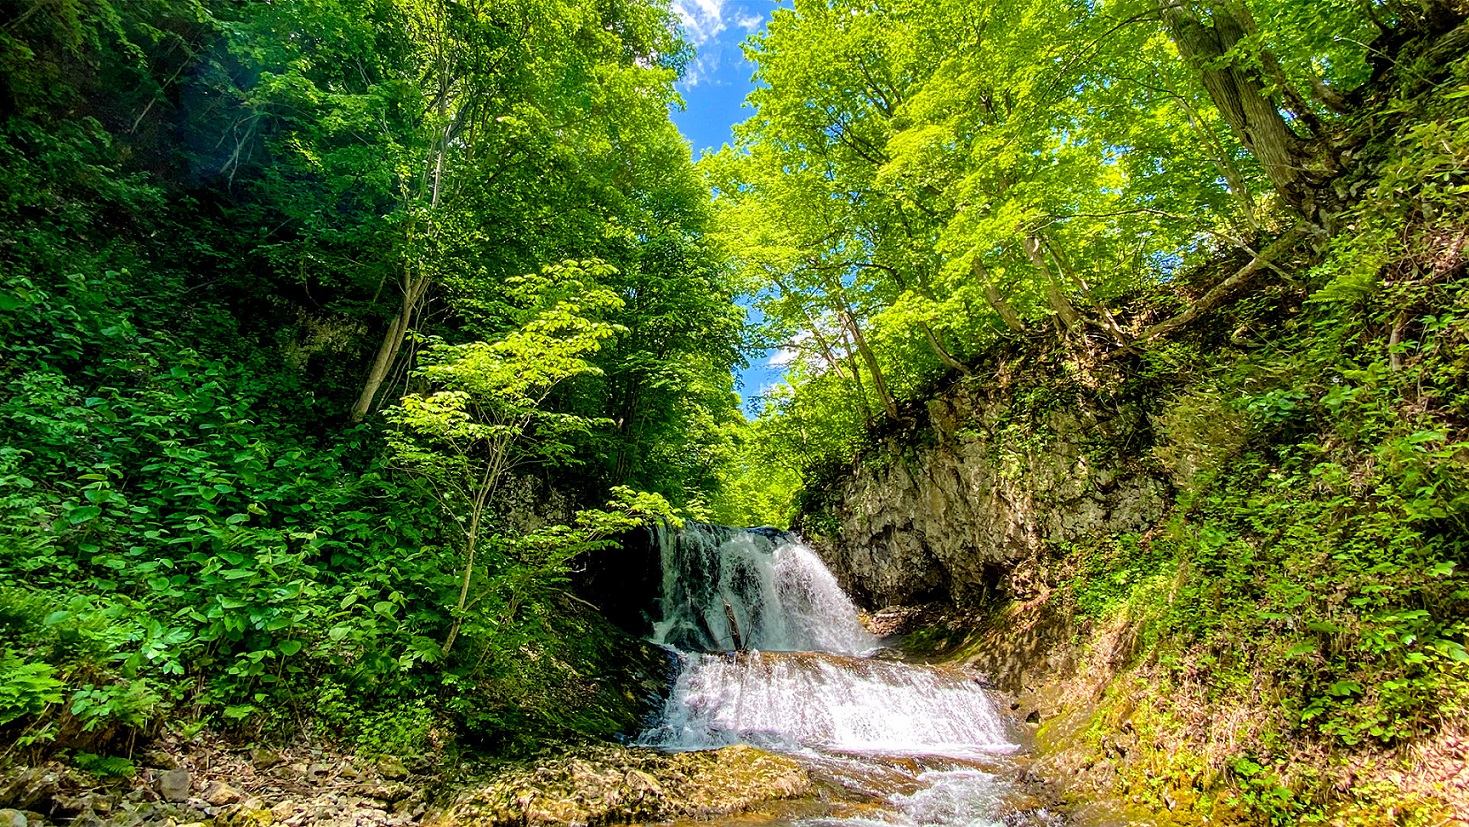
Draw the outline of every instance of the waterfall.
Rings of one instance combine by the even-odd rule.
[[[642,736],[645,743],[675,749],[695,749],[745,743],[782,751],[810,748],[834,752],[858,752],[891,755],[915,754],[965,757],[1009,749],[1004,726],[985,693],[972,680],[954,671],[918,668],[898,662],[834,656],[822,653],[778,654],[760,653],[733,655],[687,654],[662,723]]]
[[[885,802],[889,809],[878,822],[865,817],[806,819],[805,827],[861,827],[868,824],[961,827],[997,826],[1009,788],[987,769],[1013,749],[1006,724],[983,689],[957,669],[910,664],[878,657],[879,641],[862,627],[854,604],[811,548],[786,532],[692,525],[680,531],[662,530],[656,534],[662,567],[662,591],[653,639],[677,650],[682,667],[659,722],[639,736],[642,744],[670,750],[702,749],[745,743],[798,756],[813,774],[853,793]],[[737,633],[749,651],[734,652]]]
[[[859,624],[856,608],[814,551],[789,533],[691,524],[682,530],[656,529],[662,569],[661,618],[654,623],[654,641],[685,651],[726,651],[736,648],[728,619],[732,614],[746,648],[767,651],[821,651],[860,655],[874,649],[877,640]]]

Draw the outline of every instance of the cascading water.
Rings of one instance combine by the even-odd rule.
[[[745,743],[798,756],[816,776],[831,785],[887,804],[878,813],[805,819],[804,824],[855,827],[864,823],[964,827],[1001,824],[1007,787],[989,770],[1015,749],[1003,720],[981,687],[957,670],[878,659],[879,641],[861,626],[856,608],[814,552],[789,533],[694,525],[681,530],[657,534],[663,570],[660,618],[654,622],[655,640],[678,650],[682,667],[659,723],[641,735],[642,744],[672,750],[691,750]],[[731,652],[738,637],[749,651]]]
[[[770,530],[749,530],[694,524],[682,530],[656,529],[663,574],[660,610],[663,617],[654,624],[654,641],[685,651],[726,651],[735,649],[731,615],[747,649],[767,651],[822,651],[856,655],[871,651],[878,642],[859,623],[856,608],[812,549],[796,541],[794,535]]]

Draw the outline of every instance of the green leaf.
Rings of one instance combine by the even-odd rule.
[[[96,518],[102,514],[102,509],[94,505],[78,507],[70,511],[68,515],[68,521],[73,525],[80,525]]]

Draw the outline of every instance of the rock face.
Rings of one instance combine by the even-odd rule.
[[[1168,506],[1172,491],[1165,474],[1144,464],[1152,438],[1144,405],[1104,391],[1107,379],[1042,380],[1026,373],[1008,373],[1003,364],[997,374],[955,385],[930,402],[912,427],[888,436],[841,479],[810,499],[797,526],[811,539],[846,589],[869,608],[943,599],[962,604],[998,590],[1023,596],[1031,584],[1025,562],[1037,560],[1047,543],[1059,544],[1093,534],[1143,530],[1158,520]]]
[[[806,795],[813,784],[796,761],[746,746],[676,754],[606,746],[592,748],[573,757],[540,762],[538,766],[504,770],[485,782],[467,787],[434,822],[437,827],[521,827],[525,825],[589,825],[654,822],[741,812],[761,802]]]

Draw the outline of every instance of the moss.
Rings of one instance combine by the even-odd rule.
[[[544,758],[532,764],[514,764],[500,769],[491,777],[467,786],[434,823],[439,827],[507,827],[531,824],[595,825],[706,817],[745,811],[762,802],[804,796],[812,790],[811,780],[795,760],[745,746],[670,755],[650,750],[598,746],[576,748],[570,757]]]

